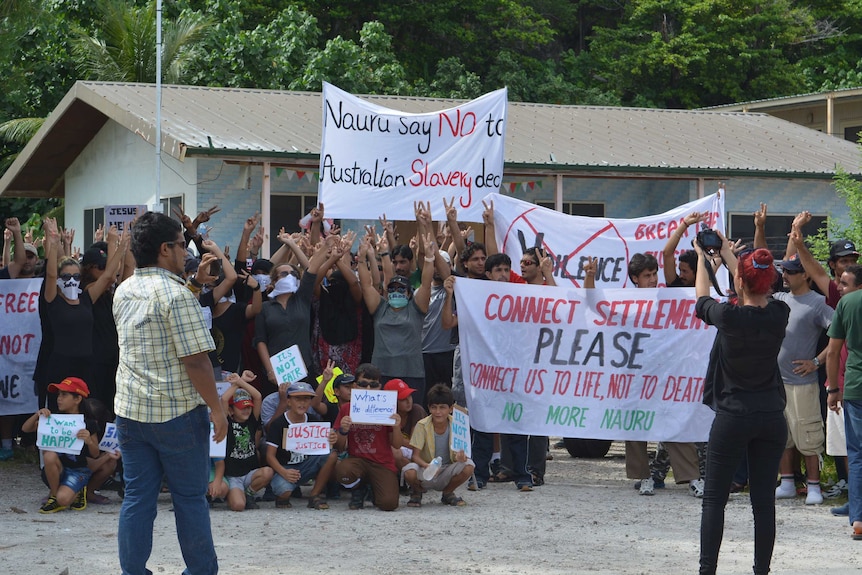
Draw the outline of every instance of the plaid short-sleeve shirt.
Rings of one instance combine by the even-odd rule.
[[[212,351],[215,347],[198,301],[186,287],[182,278],[161,267],[136,268],[134,275],[118,286],[114,296],[113,311],[118,333],[120,353],[114,409],[117,415],[144,423],[159,423],[175,418],[205,403],[194,387],[182,361],[184,357]]]

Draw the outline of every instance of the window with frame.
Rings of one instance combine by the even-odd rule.
[[[162,206],[162,213],[181,223],[180,218],[178,218],[174,212],[174,209],[182,209],[184,196],[181,193],[181,195],[165,197],[160,197],[160,202]],[[193,220],[196,214],[188,214]]]
[[[790,230],[795,215],[774,215],[770,213],[767,218],[765,228],[766,239],[768,248],[778,257],[783,257],[788,241],[787,235]],[[740,240],[751,248],[753,244],[754,236],[754,220],[751,213],[744,214],[729,214],[729,237],[734,240]],[[807,237],[816,234],[819,229],[826,226],[828,217],[824,215],[812,215],[811,221],[802,228],[803,237]]]
[[[568,215],[572,215],[594,217],[605,217],[605,203],[571,202],[562,202],[562,212]],[[535,203],[540,206],[551,209],[555,209],[555,202],[547,202],[541,201]]]
[[[83,244],[82,248],[85,250],[94,243],[95,232],[100,225],[104,225],[104,207],[97,208],[85,209],[84,214]]]
[[[318,204],[317,195],[306,194],[302,195],[273,194],[270,201],[271,211],[271,225],[275,231],[282,227],[289,233],[294,233],[301,230],[299,221]],[[281,245],[277,237],[277,233],[270,234],[271,242],[271,253],[275,253]]]

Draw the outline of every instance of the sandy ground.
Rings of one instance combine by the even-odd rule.
[[[421,509],[402,507],[388,514],[373,508],[349,512],[347,497],[333,503],[329,511],[312,511],[300,501],[288,510],[275,510],[272,503],[262,503],[260,509],[235,514],[218,505],[212,512],[212,527],[222,573],[242,575],[327,573],[372,575],[446,573],[489,574],[669,574],[696,573],[698,562],[700,501],[690,496],[686,485],[670,485],[652,497],[640,497],[624,474],[621,446],[615,444],[609,456],[599,460],[571,459],[564,450],[553,450],[554,460],[549,462],[545,485],[530,493],[518,493],[512,484],[492,484],[481,492],[458,491],[469,504],[462,508],[446,507],[428,493]],[[40,501],[46,494],[35,465],[6,462],[0,465],[0,575],[60,574],[66,568],[70,575],[119,573],[116,544],[119,503],[48,515],[37,514]],[[862,568],[862,542],[852,542],[846,518],[835,518],[828,512],[832,503],[808,507],[800,499],[777,502],[778,533],[772,573],[807,575],[819,572],[835,575],[859,573]],[[747,493],[730,497],[719,574],[752,573],[752,521]],[[181,573],[184,567],[176,539],[169,496],[161,496],[155,531],[154,549],[148,567],[155,573]]]

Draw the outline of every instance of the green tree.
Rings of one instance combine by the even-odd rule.
[[[809,11],[787,0],[634,0],[625,4],[623,19],[616,28],[597,27],[590,39],[590,49],[612,88],[621,95],[623,103],[674,108],[688,108],[797,93],[805,85],[800,70],[794,64],[794,55],[800,44],[815,32],[814,20]]]
[[[152,0],[141,8],[123,0],[104,0],[100,5],[101,19],[93,35],[79,26],[73,45],[73,52],[81,74],[88,79],[107,81],[140,82],[154,82],[156,78],[156,1]],[[184,12],[175,19],[162,20],[162,70],[164,82],[172,83],[183,83],[188,65],[193,58],[211,22],[199,13]]]
[[[841,238],[849,239],[858,245],[862,245],[862,183],[839,166],[833,180],[837,194],[845,201],[848,209],[849,224],[843,224],[831,215],[827,220],[827,226],[808,238],[812,254],[819,260],[824,261],[828,260],[831,242]],[[862,146],[859,151],[862,153]]]

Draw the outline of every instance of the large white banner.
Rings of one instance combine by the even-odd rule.
[[[375,219],[384,212],[389,220],[415,220],[414,202],[430,201],[434,220],[446,220],[442,201],[454,198],[460,221],[482,221],[481,197],[499,190],[502,183],[507,104],[506,88],[489,93],[458,107],[431,113],[412,114],[386,108],[363,100],[324,82],[323,89],[323,122],[318,200],[325,204],[326,215],[333,218]]]
[[[39,305],[39,293],[43,279],[0,280],[0,415],[32,414],[38,410],[38,400],[33,379],[38,353],[41,343],[41,329],[38,311]]]
[[[481,431],[586,438],[682,442],[707,440],[713,414],[702,402],[704,379],[715,330],[696,318],[694,288],[622,289],[588,289],[540,286],[458,278],[455,283],[463,375],[472,427]]]
[[[682,223],[683,218],[693,212],[708,212],[707,226],[725,232],[724,197],[715,194],[687,203],[665,213],[632,219],[571,216],[510,197],[494,193],[483,198],[486,203],[493,201],[496,239],[500,250],[510,256],[516,265],[526,248],[541,247],[553,257],[556,283],[582,287],[585,277],[583,268],[589,257],[598,258],[598,272],[596,276],[596,286],[602,288],[618,288],[633,287],[626,271],[628,263],[634,253],[650,253],[659,261],[659,285],[664,286],[662,251],[670,236]],[[691,243],[700,228],[700,224],[688,228],[677,248],[677,254],[691,248]],[[716,275],[722,288],[728,287],[727,273],[720,273]]]

